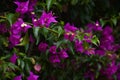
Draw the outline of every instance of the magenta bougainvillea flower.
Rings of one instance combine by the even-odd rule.
[[[30,12],[34,11],[34,8],[37,2],[37,0],[29,0],[29,4],[28,8],[29,6],[28,11]]]
[[[77,29],[74,25],[70,25],[70,23],[66,23],[65,27],[64,25],[64,30],[67,32],[75,32]]]
[[[37,20],[39,19],[32,18],[32,22],[35,27],[37,27],[41,25],[39,21]]]
[[[95,50],[95,53],[100,56],[104,56],[105,55],[105,51],[101,49],[97,50]]]
[[[77,29],[74,25],[70,25],[70,23],[67,23],[64,27],[65,33],[64,34],[64,38],[69,40],[72,41],[73,41],[76,33],[75,33]]]
[[[61,59],[64,59],[69,57],[66,51],[64,50],[62,50],[58,53]]]
[[[10,63],[11,61],[14,65],[15,64],[18,58],[18,57],[15,52],[10,58]]]
[[[23,14],[27,12],[28,12],[28,10],[29,0],[25,2],[17,2],[19,1],[15,2],[14,2],[18,7],[17,6],[16,12]]]
[[[39,22],[41,26],[49,27],[51,23],[54,23],[52,22],[56,23],[57,21],[54,19],[57,17],[53,16],[53,13],[52,12],[48,13],[47,14],[44,10],[41,16],[38,21]]]
[[[88,32],[90,33],[86,32],[84,36],[83,41],[90,43],[91,43],[91,41],[93,37],[93,36],[92,32]]]
[[[97,20],[96,23],[91,23],[87,24],[88,30],[86,31],[90,31],[90,32],[94,30],[95,31],[102,31],[102,27]]]
[[[38,50],[42,52],[45,52],[48,46],[48,44],[46,43],[41,42],[38,47]]]
[[[18,20],[12,25],[10,30],[11,32],[11,34],[20,34],[21,32],[21,26],[20,26],[23,22],[22,18],[18,18]]]
[[[18,18],[18,20],[12,25],[10,30],[11,34],[10,35],[9,40],[13,47],[14,46],[15,46],[20,43],[21,35],[23,33],[27,32],[28,29],[32,27],[31,26],[25,23],[22,19],[23,18]]]
[[[55,54],[56,54],[56,49],[58,48],[54,45],[55,46],[51,46],[49,50],[50,53]]]
[[[117,67],[117,66],[114,61],[109,64],[108,65],[106,69],[102,71],[102,74],[106,75],[107,78],[112,78],[112,75],[116,73],[118,68]]]
[[[89,49],[85,50],[85,54],[90,55],[94,55],[95,53],[95,48],[87,48]]]
[[[32,73],[34,72],[30,72],[30,74],[27,78],[27,80],[38,80],[39,76],[34,74]]]
[[[75,50],[78,52],[83,53],[84,51],[84,47],[82,41],[76,40],[75,43]]]
[[[31,28],[31,26],[23,22],[21,25],[21,29],[24,33],[25,32],[30,28]]]
[[[12,80],[22,80],[22,75],[21,75],[14,77],[14,79]]]
[[[71,32],[65,32],[64,37],[64,38],[68,40],[73,41],[75,37],[75,34]]]
[[[111,27],[109,26],[107,26],[103,29],[102,34],[104,35],[108,35],[112,34],[113,31]]]
[[[105,39],[106,42],[106,40],[110,41],[110,43],[114,42],[114,38],[112,34],[112,28],[111,28],[108,26],[107,26],[103,29],[102,34],[103,37],[101,38]]]
[[[115,51],[112,49],[115,49],[114,40],[114,38],[112,34],[112,29],[108,26],[107,26],[103,29],[102,34],[102,38],[100,40],[100,48],[102,48],[104,50],[108,50]]]
[[[41,69],[41,65],[39,64],[35,64],[34,67],[35,71],[39,72]]]
[[[18,20],[13,24],[12,29],[13,31],[11,32],[16,31],[17,33],[20,32],[26,32],[30,27],[31,29],[31,26],[25,23],[22,18],[18,18]]]
[[[60,56],[59,58],[58,54],[52,54],[49,58],[50,62],[53,63],[60,63]]]
[[[12,34],[11,36],[10,34],[9,40],[11,44],[11,47],[15,46],[20,43],[21,35],[16,35]]]

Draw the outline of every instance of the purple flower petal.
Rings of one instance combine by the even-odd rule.
[[[94,30],[95,31],[102,31],[102,27],[97,20],[96,23],[91,23],[87,24],[88,30],[86,31],[90,31],[90,32]]]
[[[95,48],[90,48],[86,50],[85,53],[85,54],[90,55],[94,55],[95,53]]]
[[[49,27],[52,22],[56,23],[57,21],[54,19],[57,18],[53,16],[52,12],[48,13],[47,14],[44,10],[41,16],[38,21],[39,21],[39,22],[42,26]]]
[[[105,55],[105,51],[103,50],[96,50],[95,53],[101,56],[104,56]]]
[[[34,72],[30,72],[30,74],[27,78],[27,80],[38,80],[38,78],[39,76],[32,73]]]
[[[23,14],[27,12],[28,12],[28,10],[29,0],[25,2],[14,2],[18,7],[17,6],[16,12]]]
[[[52,54],[54,55],[51,55],[49,59],[51,63],[60,63],[60,59],[58,55],[56,54]]]
[[[50,53],[55,54],[56,54],[56,51],[57,47],[55,46],[51,46],[49,50]]]
[[[77,52],[83,53],[84,51],[83,43],[80,41],[76,40],[75,43],[75,48]]]
[[[38,47],[39,51],[44,52],[45,52],[48,46],[48,44],[41,42]]]
[[[64,50],[62,50],[59,52],[60,58],[64,59],[69,57],[66,51]]]
[[[10,61],[11,62],[14,64],[15,64],[18,58],[18,57],[15,53],[11,56]]]
[[[74,32],[78,29],[73,25],[70,25],[70,23],[68,23],[64,26],[64,30],[67,32]]]

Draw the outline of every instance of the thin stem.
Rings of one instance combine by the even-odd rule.
[[[0,18],[2,18],[6,19],[6,17],[4,16],[0,16]]]
[[[58,32],[49,28],[45,28],[48,30],[56,34],[58,34]]]
[[[43,26],[39,28],[43,28],[43,27],[47,29],[49,31],[54,33],[58,35],[58,32],[49,28],[47,28],[44,26]],[[25,22],[28,24],[32,26],[34,25],[31,23]]]

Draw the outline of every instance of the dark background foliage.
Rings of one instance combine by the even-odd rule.
[[[120,12],[120,8],[119,3],[120,5],[120,0],[53,0],[54,2],[54,4],[51,9],[55,10],[55,11],[62,20],[66,21],[70,21],[72,23],[76,23],[74,24],[79,25],[81,20],[82,23],[84,23],[90,20],[95,20],[100,18],[103,17],[105,18],[110,17],[114,15],[116,15]],[[9,12],[7,11],[11,12],[14,12],[16,7],[17,7],[13,2],[13,0],[1,0],[0,5],[0,13],[7,12],[5,11]],[[44,0],[38,0],[40,2],[38,3],[42,3],[46,1]],[[61,7],[61,10],[56,10],[60,8],[57,7]],[[22,1],[26,1],[24,0],[19,0]]]
[[[61,20],[65,22],[69,22],[73,24],[78,27],[81,27],[91,21],[93,21],[100,20],[101,18],[101,23],[104,24],[103,26],[106,24],[108,24],[114,28],[114,35],[117,35],[116,38],[118,43],[119,42],[120,42],[119,38],[120,36],[116,34],[118,34],[120,31],[120,27],[119,29],[120,23],[119,24],[120,20],[120,0],[38,0],[38,3],[36,7],[36,10],[38,14],[44,9],[44,10],[47,9],[47,11],[52,10],[58,18],[58,20]],[[15,5],[13,0],[1,0],[0,3],[0,13],[2,16],[4,12],[15,12],[15,10],[17,6],[18,5]],[[24,0],[19,0],[22,1],[26,1]],[[48,6],[46,5],[51,4]]]

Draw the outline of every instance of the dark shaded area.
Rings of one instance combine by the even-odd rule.
[[[0,13],[7,12],[15,12],[16,7],[18,7],[14,4],[13,0],[1,0],[0,3]]]
[[[51,9],[56,13],[59,18],[59,20],[64,20],[62,21],[73,23],[77,26],[83,25],[92,20],[96,20],[100,18],[103,18],[108,19],[112,16],[114,15],[118,15],[119,11],[120,13],[120,8],[119,3],[120,5],[120,0],[77,0],[77,2],[73,4],[72,2],[71,4],[72,0],[58,0],[58,4],[59,2],[62,7],[62,8],[61,12],[58,8],[58,6],[54,6],[54,4]],[[15,0],[5,0],[1,0],[0,5],[0,13],[7,12],[15,12],[15,10],[17,6],[17,5],[14,4],[14,2]],[[38,3],[45,2],[44,0],[37,0],[40,2]],[[25,0],[17,0],[15,1],[27,1]]]
[[[101,18],[108,19],[112,17],[113,16],[119,15],[117,14],[120,12],[120,8],[119,3],[120,5],[120,0],[90,0],[90,2],[83,4],[81,4],[81,0],[79,0],[77,4],[76,2],[76,5],[70,5],[72,4],[65,2],[67,3],[64,3],[63,7],[63,11],[61,15],[59,16],[61,16],[63,21],[68,22],[70,22],[76,24],[76,26],[80,26],[81,24],[83,25],[92,20],[94,20],[94,21],[99,19]]]

